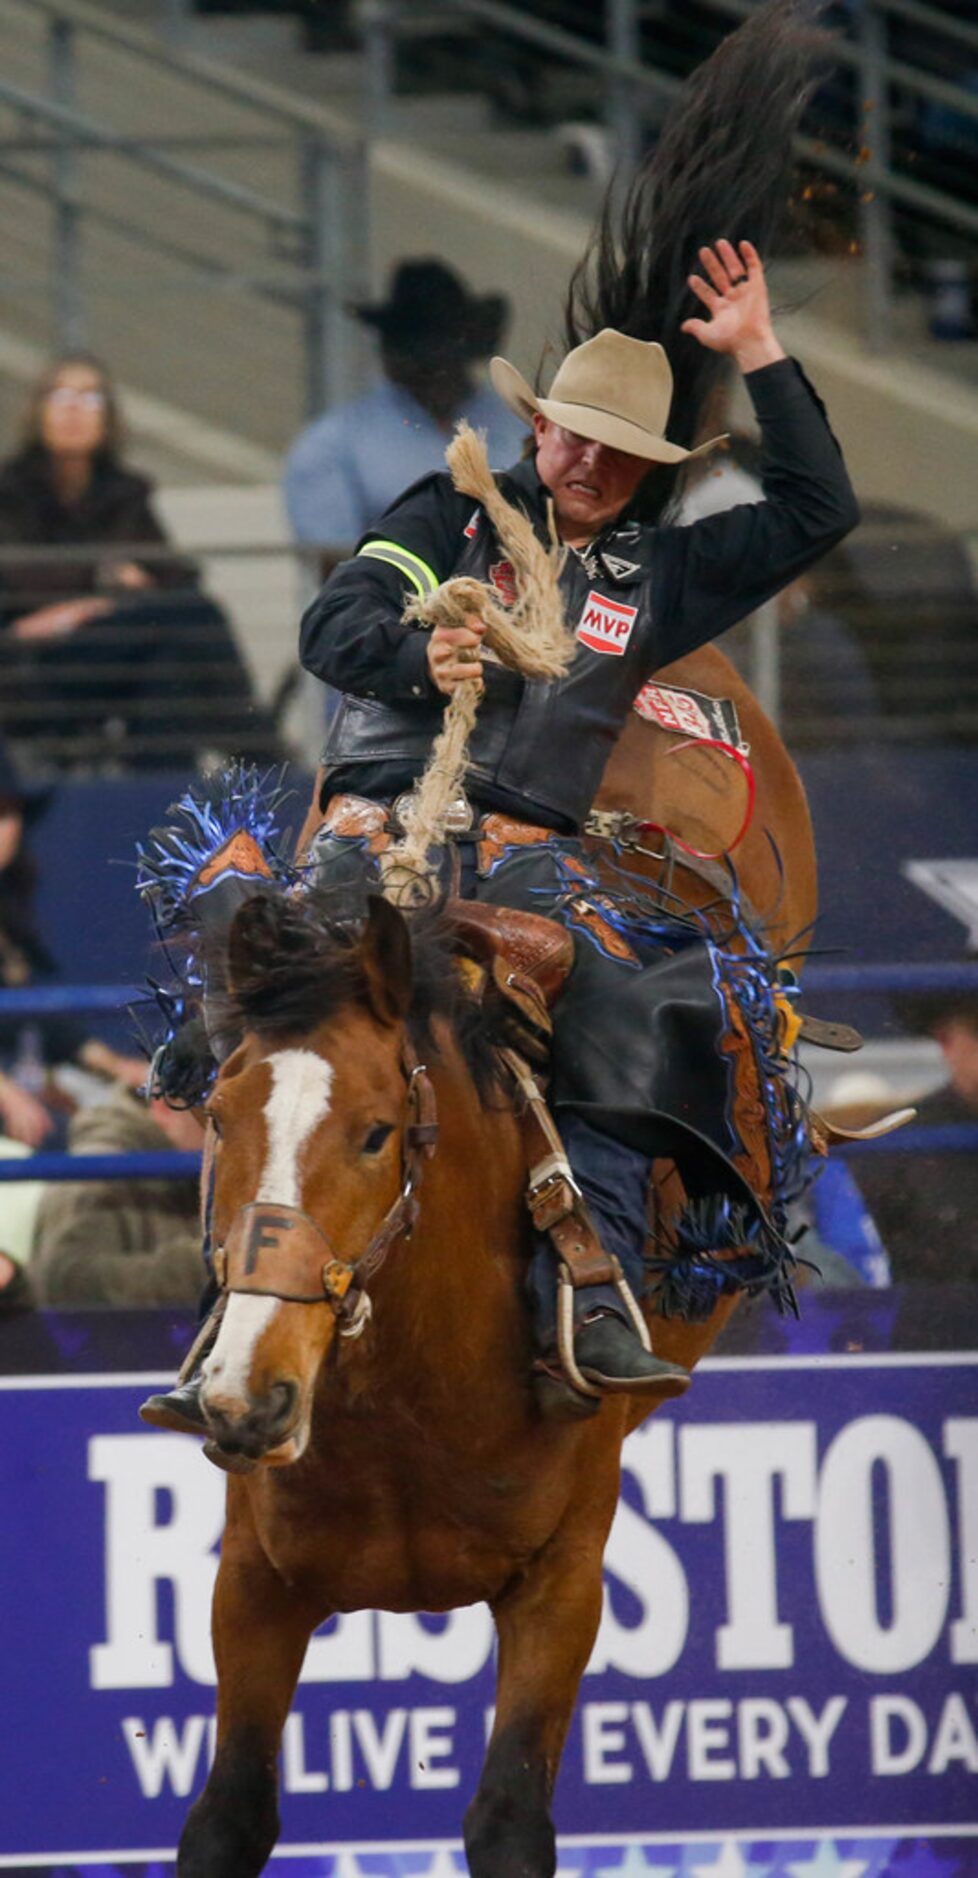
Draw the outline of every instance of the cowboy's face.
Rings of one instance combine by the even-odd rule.
[[[571,546],[581,545],[590,540],[625,509],[650,466],[644,459],[580,436],[535,412],[533,421],[537,444],[537,470],[541,480],[552,494],[559,534]]]

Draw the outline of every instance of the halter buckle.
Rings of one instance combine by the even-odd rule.
[[[338,1259],[331,1259],[324,1264],[321,1275],[324,1294],[327,1300],[335,1310],[341,1306],[346,1298],[355,1275],[355,1269],[353,1265]]]

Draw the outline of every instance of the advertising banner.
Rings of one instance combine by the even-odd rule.
[[[604,1619],[582,1689],[556,1798],[561,1878],[884,1878],[959,1878],[978,1872],[978,1362],[972,1354],[863,1353],[720,1357],[703,1366],[687,1399],[661,1411],[627,1442],[620,1504],[607,1548]],[[135,1407],[164,1373],[61,1373],[1,1377],[3,1510],[1,1617],[4,1731],[0,1770],[0,1870],[168,1878],[184,1813],[204,1780],[214,1734],[209,1608],[221,1535],[225,1484],[190,1439],[141,1429]],[[445,1878],[464,1872],[460,1818],[476,1784],[494,1694],[490,1614],[475,1606],[440,1618],[361,1613],[337,1619],[313,1640],[282,1746],[282,1869],[298,1878]]]
[[[819,857],[820,905],[818,944],[855,963],[899,957],[908,961],[959,957],[964,938],[958,922],[905,874],[907,864],[975,855],[974,803],[978,795],[978,751],[943,743],[932,748],[910,746],[899,740],[890,745],[830,747],[801,753],[799,764],[812,813]],[[32,843],[38,860],[40,925],[57,954],[65,904],[73,908],[68,955],[59,959],[64,976],[74,982],[131,982],[138,993],[152,942],[146,911],[133,889],[132,859],[147,830],[163,820],[176,792],[172,773],[123,778],[73,778],[71,790],[57,791]],[[716,701],[685,694],[656,687],[645,703],[660,722],[672,717],[690,735],[700,715],[712,733],[740,743],[739,727],[722,713],[718,723]],[[293,768],[286,779],[294,794],[284,819],[300,823],[313,786],[310,776]],[[845,1011],[827,1006],[826,1015],[860,1021],[848,1002]],[[621,622],[610,622],[606,651],[620,641]]]

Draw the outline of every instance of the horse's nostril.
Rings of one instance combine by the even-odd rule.
[[[269,1420],[275,1423],[283,1423],[294,1411],[298,1396],[298,1388],[294,1382],[278,1382],[272,1386],[268,1393]]]
[[[244,1413],[229,1412],[218,1403],[208,1404],[207,1417],[214,1439],[226,1453],[243,1453],[252,1458],[258,1458],[269,1449],[278,1445],[296,1415],[300,1389],[294,1381],[271,1383],[260,1399]]]

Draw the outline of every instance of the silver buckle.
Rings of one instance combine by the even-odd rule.
[[[444,824],[446,832],[457,834],[466,832],[472,828],[475,817],[473,807],[464,795],[459,795],[445,813]]]
[[[589,835],[620,842],[627,846],[628,837],[634,835],[639,826],[637,819],[631,812],[623,810],[611,810],[607,811],[591,810],[585,819],[584,832]]]
[[[451,834],[460,834],[468,831],[473,827],[475,819],[475,810],[463,793],[457,797],[449,806],[445,814],[444,823],[445,832]],[[396,798],[391,807],[390,818],[399,833],[407,832],[404,817],[415,798],[415,791],[405,791]]]
[[[527,1203],[532,1203],[551,1193],[558,1184],[566,1184],[574,1197],[580,1200],[583,1196],[568,1162],[561,1154],[551,1153],[531,1169],[526,1195]]]

